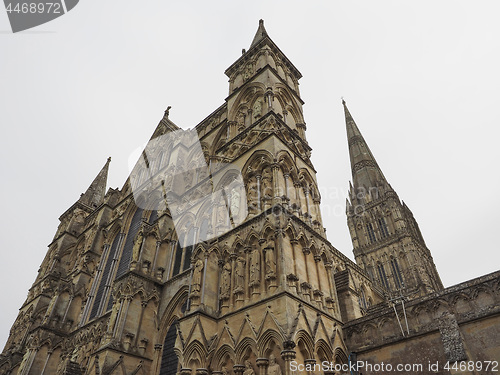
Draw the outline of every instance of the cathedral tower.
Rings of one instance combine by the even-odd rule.
[[[356,262],[363,268],[372,280],[382,287],[393,297],[405,296],[411,299],[442,290],[443,286],[435,266],[430,252],[425,243],[416,221],[407,205],[399,200],[398,196],[386,179],[343,100],[352,176],[346,211],[349,230],[351,235]]]
[[[170,120],[168,108],[122,189],[110,189],[104,195],[109,161],[81,199],[61,216],[61,224],[34,283],[14,325],[0,361],[0,374],[37,375],[125,374],[180,375],[230,374],[239,375],[284,375],[290,373],[290,361],[312,365],[325,361],[346,364],[348,351],[342,337],[343,320],[361,317],[364,310],[357,301],[381,302],[381,295],[361,269],[333,247],[325,237],[320,210],[320,196],[306,133],[298,82],[302,75],[269,36],[261,20],[252,44],[225,72],[229,79],[229,94],[223,104],[191,130],[182,130]]]

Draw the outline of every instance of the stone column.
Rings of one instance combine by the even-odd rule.
[[[153,261],[152,268],[153,277],[156,277],[156,267],[159,250],[159,249],[161,245],[161,241],[157,241],[156,244],[155,254],[154,257]]]
[[[135,340],[135,346],[137,346],[137,343],[139,338],[140,332],[142,325],[143,318],[145,310],[147,306],[147,301],[141,301],[141,312],[140,314],[138,326],[136,331]]]
[[[298,257],[297,254],[296,249],[298,242],[296,239],[290,239],[290,243],[292,248],[293,260],[293,271],[294,275],[298,276],[297,273],[297,265],[296,265]]]
[[[295,182],[297,183],[294,183],[296,204],[298,206],[300,213],[302,210],[302,205],[300,191],[301,185],[299,182]]]
[[[304,247],[302,250],[304,258],[306,275],[306,280],[309,284],[311,281],[309,275],[309,273],[307,257],[310,253],[310,249],[308,247]]]
[[[171,243],[171,248],[168,267],[167,275],[167,279],[169,279],[171,277],[172,271],[172,264],[174,255],[176,248],[176,242],[178,241],[172,240]]]
[[[279,176],[279,164],[277,163],[273,163],[271,167],[272,167],[273,185],[274,192],[273,197],[273,204],[277,204],[280,203],[280,198],[279,200],[280,195]]]
[[[290,364],[296,357],[296,352],[294,349],[296,344],[291,340],[289,340],[284,342],[284,349],[281,353],[281,357],[285,363],[285,371],[284,375],[291,375],[292,373],[290,368]]]
[[[315,363],[316,365],[316,360],[313,358],[309,359],[306,359],[305,358],[304,363],[307,369],[307,367],[314,368]],[[307,374],[309,375],[313,375],[316,373],[313,371],[307,371]]]
[[[201,300],[201,305],[204,305],[205,287],[206,285],[206,277],[208,258],[208,254],[205,254],[204,265],[202,281],[202,285]]]
[[[266,375],[267,373],[267,369],[269,364],[269,360],[266,358],[257,358],[256,363],[259,369],[259,371],[258,375]]]
[[[46,361],[45,359],[44,365],[40,374],[40,375],[44,375],[45,373],[46,368],[51,355],[54,352],[51,350],[49,350],[47,356]]]
[[[119,329],[117,337],[120,341],[121,339],[126,319],[127,319],[128,311],[132,298],[131,296],[127,296],[124,300],[123,307],[122,305],[123,308],[119,317]]]
[[[286,285],[285,262],[285,256],[283,248],[283,229],[279,228],[275,230],[275,238],[273,256],[275,256],[276,266],[276,280],[278,280],[278,286]],[[271,285],[275,285],[275,282],[271,282]]]
[[[235,375],[243,375],[244,369],[245,371],[245,366],[243,365],[238,364],[233,366],[233,370]]]
[[[312,221],[312,216],[310,210],[309,195],[309,191],[306,187],[304,190],[305,197],[306,203],[306,205],[307,215],[309,223],[313,222]]]
[[[256,175],[257,187],[257,211],[260,212],[261,210],[261,194],[260,187],[261,175]]]
[[[289,197],[289,182],[288,182],[290,175],[287,173],[284,174],[285,186],[285,190],[284,195],[288,201],[290,200]]]

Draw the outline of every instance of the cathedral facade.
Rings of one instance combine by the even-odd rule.
[[[249,49],[224,72],[229,78],[229,94],[224,103],[192,130],[184,131],[170,120],[168,108],[122,189],[106,189],[109,159],[85,193],[60,218],[60,224],[36,278],[14,324],[0,360],[0,374],[37,375],[128,374],[169,375],[291,375],[313,367],[309,373],[349,373],[345,366],[357,360],[409,362],[412,350],[422,348],[420,361],[462,362],[469,360],[492,360],[500,357],[500,274],[496,273],[445,289],[413,215],[388,183],[345,104],[344,108],[353,179],[346,210],[356,264],[328,242],[320,213],[321,199],[307,139],[298,82],[302,75],[270,38],[262,20]]]

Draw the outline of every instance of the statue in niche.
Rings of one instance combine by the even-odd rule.
[[[231,281],[231,266],[229,262],[226,262],[223,267],[221,278],[221,296],[224,300],[225,299],[229,298],[230,293]]]
[[[273,189],[272,188],[272,173],[269,168],[265,168],[263,171],[262,176],[262,196],[265,198],[271,198],[272,196]]]
[[[245,115],[242,111],[238,111],[237,115],[236,116],[236,121],[239,131],[243,126],[244,128],[245,122]]]
[[[255,375],[255,373],[249,360],[246,360],[245,363],[245,369],[243,373],[243,375]]]
[[[229,375],[229,372],[226,366],[222,366],[221,370],[222,374],[223,375]]]
[[[257,118],[261,116],[262,114],[262,104],[260,100],[257,100],[254,104],[253,108],[253,112],[254,118]]]
[[[195,264],[192,281],[192,293],[196,294],[200,292],[201,290],[202,275],[202,271],[204,267],[203,261],[200,259],[198,259]]]
[[[244,290],[245,274],[245,259],[241,257],[238,257],[236,261],[235,275],[236,275],[235,279],[236,289],[235,287],[235,292],[241,292]]]
[[[282,373],[280,365],[276,363],[276,360],[274,355],[272,353],[269,357],[269,363],[267,375],[282,375]]]
[[[276,261],[274,253],[274,246],[275,248],[274,240],[270,239],[268,239],[266,243],[264,249],[265,259],[266,271],[265,269],[266,274],[266,278],[275,277],[276,275]]]
[[[260,283],[260,254],[258,250],[254,249],[251,254],[250,271],[250,281],[249,285],[252,286],[258,286]]]
[[[139,232],[136,237],[134,243],[132,253],[132,262],[135,263],[133,262],[137,263],[139,258],[141,248],[143,241],[143,233],[141,232]]]
[[[240,198],[241,196],[239,192],[236,188],[231,189],[230,202],[230,206],[231,214],[233,218],[237,217],[240,211]]]

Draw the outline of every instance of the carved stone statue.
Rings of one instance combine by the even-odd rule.
[[[261,186],[262,192],[262,196],[266,198],[271,198],[272,196],[273,191],[272,184],[272,174],[269,168],[265,168],[263,172],[261,182],[262,180],[262,188]]]
[[[255,373],[249,360],[246,360],[245,363],[245,369],[243,373],[243,375],[255,375]]]
[[[266,278],[277,276],[276,275],[276,261],[275,257],[274,250],[275,245],[273,240],[269,238],[265,244],[264,250],[265,258],[265,262],[266,270],[265,268]]]
[[[276,362],[275,357],[272,353],[269,357],[269,363],[267,375],[282,375],[281,367]]]
[[[132,253],[132,262],[138,262],[141,248],[143,241],[143,233],[141,232],[139,232],[136,237],[134,243]]]
[[[253,110],[253,114],[256,119],[262,115],[262,105],[260,100],[258,100],[254,103]]]
[[[244,289],[245,275],[245,261],[242,257],[238,257],[236,261],[236,267],[235,271],[236,279],[235,284],[236,282],[236,287],[235,291],[243,291]]]
[[[169,114],[169,112],[171,108],[171,106],[168,106],[166,110],[165,111],[165,116],[168,120]]]
[[[230,206],[231,212],[233,219],[237,216],[238,216],[240,209],[240,195],[239,191],[235,188],[234,187],[231,191]]]
[[[204,269],[204,264],[202,260],[198,259],[195,264],[192,281],[192,293],[198,294],[201,290],[202,274],[203,267]]]
[[[260,255],[259,251],[256,249],[254,250],[253,250],[251,254],[250,271],[250,286],[256,286],[260,284]]]
[[[221,278],[221,298],[225,299],[229,298],[230,294],[231,280],[231,266],[228,261],[223,267]]]
[[[238,126],[238,129],[245,125],[244,122],[245,118],[245,114],[243,112],[239,111],[236,116],[236,122]]]

